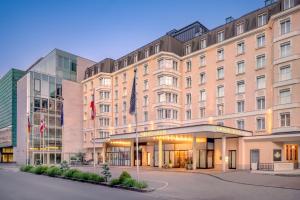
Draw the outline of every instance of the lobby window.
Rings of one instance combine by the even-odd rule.
[[[217,80],[224,79],[224,68],[223,67],[219,67],[217,70]]]
[[[191,120],[192,112],[191,114],[191,109],[187,109],[189,110],[186,110],[186,120]]]
[[[265,118],[264,117],[260,117],[256,119],[257,130],[260,131],[260,130],[264,130],[265,128]]]
[[[126,101],[123,101],[122,111],[125,112],[126,112],[127,108],[127,104]]]
[[[201,120],[203,118],[205,118],[205,107],[201,107],[200,110],[200,116]]]
[[[201,90],[200,93],[200,101],[206,101],[206,91],[205,90]]]
[[[245,43],[243,42],[239,42],[237,45],[237,54],[239,55],[244,53],[245,51]]]
[[[280,113],[280,123],[281,127],[289,127],[290,125],[290,112],[283,112],[285,113]]]
[[[155,54],[159,52],[160,50],[160,46],[161,45],[157,44],[154,46],[154,52]]]
[[[207,73],[203,72],[201,73],[200,74],[200,84],[205,84],[206,82],[206,74]]]
[[[191,45],[189,44],[187,45],[185,45],[185,55],[187,55],[191,53]]]
[[[187,105],[191,105],[192,101],[192,98],[191,93],[187,93],[186,96],[186,103]]]
[[[263,13],[265,14],[258,15],[257,20],[257,26],[260,27],[266,24],[267,22],[267,14]]]
[[[224,60],[224,49],[218,49],[217,52],[217,60],[220,61]]]
[[[245,73],[245,62],[243,61],[239,61],[237,64],[237,68],[236,72],[237,74],[241,74]]]
[[[192,65],[191,61],[187,61],[186,64],[186,72],[190,72],[192,67]]]
[[[281,57],[286,57],[290,55],[291,53],[291,46],[290,42],[286,42],[280,45],[280,53]]]
[[[265,77],[263,74],[262,76],[258,76],[256,79],[257,90],[258,89],[264,89],[266,86]]]
[[[190,76],[186,78],[186,87],[189,88],[190,88],[192,84],[192,80]]]
[[[218,86],[217,89],[217,97],[224,97],[224,86],[222,85],[220,86]]]
[[[206,65],[206,59],[205,55],[201,55],[200,58],[200,66],[202,67]]]
[[[286,104],[291,103],[291,92],[289,88],[287,89],[283,89],[279,91],[279,96],[280,104]]]
[[[148,80],[144,80],[144,90],[148,90],[149,88],[149,84]]]
[[[224,105],[222,104],[217,104],[217,114],[218,116],[222,116],[224,113]]]
[[[115,113],[118,113],[118,104],[116,104],[115,103],[114,108]]]
[[[148,64],[144,64],[144,69],[143,67],[144,71],[143,69],[144,75],[146,75],[148,74]]]
[[[118,98],[118,90],[115,90],[115,94],[114,97],[115,95],[115,100],[119,99]]]
[[[291,69],[290,65],[288,65],[280,67],[280,81],[288,80],[292,78]]]
[[[145,58],[149,57],[149,49],[145,49],[144,52],[144,56]]]
[[[236,34],[239,35],[243,33],[244,33],[244,23],[239,23],[238,25],[237,23],[236,30]]]
[[[225,31],[224,30],[217,33],[217,42],[219,43],[223,41],[224,41],[225,37]]]
[[[239,100],[241,101],[237,101],[237,112],[240,113],[244,112],[244,105],[245,107],[244,103],[245,104],[244,100]]]
[[[103,86],[110,86],[111,84],[111,79],[109,78],[100,78],[100,85]]]
[[[265,34],[261,34],[257,36],[257,48],[260,48],[265,46]]]
[[[127,120],[126,116],[123,116],[123,125],[126,125],[127,124]]]
[[[294,0],[284,0],[283,2],[283,6],[284,10],[288,9],[294,6]]]
[[[264,110],[265,108],[265,96],[261,96],[256,98],[257,110]]]
[[[109,118],[100,118],[99,121],[100,122],[100,126],[102,126],[106,127],[110,125],[109,120]]]
[[[148,96],[147,94],[146,96],[144,96],[143,106],[146,106],[144,107],[148,106],[149,103]]]
[[[134,62],[135,64],[138,60],[138,54],[136,54],[138,53],[134,54]]]
[[[266,61],[266,59],[265,54],[261,54],[263,55],[258,55],[256,58],[256,68],[259,69],[264,68]]]
[[[201,39],[200,42],[200,48],[202,49],[206,48],[207,44],[206,46],[206,39]]]
[[[147,122],[149,120],[148,117],[148,111],[144,111],[144,122]]]
[[[128,60],[126,59],[124,59],[124,66],[125,68],[128,64]]]
[[[178,65],[177,61],[173,61],[173,65],[172,66],[173,70],[178,71]]]
[[[243,130],[245,129],[245,124],[244,120],[237,120],[236,124],[237,122],[237,128]]]
[[[280,22],[281,31],[281,35],[283,35],[289,33],[291,30],[291,22],[289,18],[287,19],[286,19]]]
[[[245,81],[243,80],[239,81],[237,83],[237,94],[241,94],[245,92]]]

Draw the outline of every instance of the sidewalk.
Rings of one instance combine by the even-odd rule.
[[[251,171],[251,173],[258,174],[276,175],[279,176],[300,176],[300,169],[295,169],[297,170],[281,171],[263,171],[259,170]]]

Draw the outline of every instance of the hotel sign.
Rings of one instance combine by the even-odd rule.
[[[167,131],[165,130],[158,130],[156,131],[145,131],[140,133],[139,136],[140,137],[151,137],[158,136],[162,136],[167,134]]]
[[[221,127],[217,126],[216,128],[216,132],[220,132],[223,133],[236,135],[245,136],[245,135],[242,131],[230,128],[225,127]]]

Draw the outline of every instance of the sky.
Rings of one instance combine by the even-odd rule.
[[[175,28],[179,29],[195,21],[199,21],[208,28],[211,29],[225,23],[225,18],[230,16],[237,18],[249,12],[264,6],[264,0],[149,0],[0,0],[0,76],[2,76],[12,67],[25,70],[39,58],[46,55],[55,48],[63,50],[97,62],[107,57],[116,59],[164,35],[169,31]]]

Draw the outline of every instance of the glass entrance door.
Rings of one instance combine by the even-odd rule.
[[[230,169],[236,169],[236,150],[229,150],[229,154],[228,167]]]
[[[250,165],[250,169],[253,170],[257,170],[259,165],[259,150],[257,149],[251,149],[250,152],[250,163],[251,161]]]
[[[198,168],[203,169],[209,169],[214,168],[214,150],[199,150],[199,166],[197,166]]]
[[[188,151],[175,151],[175,158],[174,167],[180,168],[184,168],[185,166],[186,161],[188,157]]]

